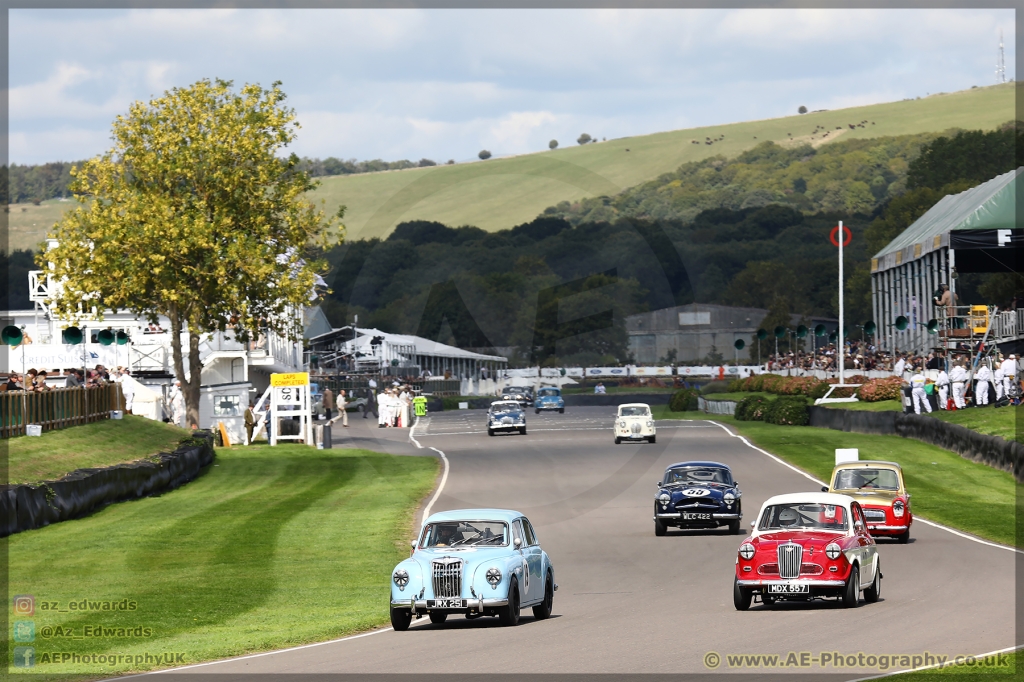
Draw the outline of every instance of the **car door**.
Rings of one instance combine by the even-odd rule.
[[[518,571],[518,579],[521,603],[526,603],[529,599],[530,578],[529,571],[529,565],[526,557],[528,549],[521,524],[521,520],[516,519],[512,525],[513,547],[516,540],[520,541],[519,547],[517,551],[520,556],[521,565]]]
[[[861,507],[858,503],[853,503],[852,510],[855,531],[858,545],[858,554],[860,569],[860,580],[862,584],[869,584],[873,582],[876,563],[876,546],[868,531]]]
[[[525,517],[521,519],[524,535],[524,556],[526,560],[529,574],[529,587],[526,600],[533,601],[542,599],[544,595],[543,554],[531,524]]]

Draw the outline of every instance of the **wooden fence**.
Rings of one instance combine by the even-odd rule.
[[[0,393],[0,438],[9,438],[26,434],[26,424],[37,424],[47,431],[108,419],[112,410],[124,409],[119,384],[109,384],[104,386],[85,388],[81,387],[58,389],[42,392],[6,391]]]

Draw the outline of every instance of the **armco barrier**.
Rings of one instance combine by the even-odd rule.
[[[7,485],[0,488],[0,537],[83,516],[108,504],[165,492],[178,487],[196,478],[204,467],[212,463],[214,458],[213,434],[203,431],[194,432],[196,442],[184,444],[170,454],[162,453],[153,458],[102,468],[79,469],[58,480],[35,485]]]
[[[699,410],[706,413],[713,414],[717,414],[733,416],[737,405],[736,401],[723,401],[709,400],[699,396],[698,400]]]

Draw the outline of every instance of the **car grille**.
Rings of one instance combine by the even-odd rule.
[[[762,564],[758,569],[758,573],[762,575],[779,575],[778,564]]]
[[[640,434],[642,426],[638,423],[633,423],[635,424],[632,424],[630,429],[633,434]]]
[[[677,509],[684,509],[688,510],[701,509],[715,510],[719,509],[719,505],[715,502],[692,500],[686,500],[675,505]]]
[[[823,571],[822,567],[817,564],[807,563],[803,563],[800,568],[801,575],[820,575]]]
[[[795,543],[785,543],[779,545],[777,549],[780,577],[788,579],[798,578],[802,561],[802,546]]]
[[[866,520],[871,521],[876,521],[885,522],[886,516],[885,511],[880,509],[873,509],[865,508],[863,509]]]
[[[501,420],[501,424],[506,425],[510,425],[513,423],[513,419],[510,417],[503,417]]]
[[[462,559],[445,557],[441,559],[432,561],[432,576],[433,590],[435,598],[461,597],[462,570],[463,564]]]

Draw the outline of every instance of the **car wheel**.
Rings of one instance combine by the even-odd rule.
[[[551,574],[549,572],[545,584],[545,594],[544,599],[541,604],[533,607],[533,612],[535,619],[542,620],[549,618],[552,612],[553,602],[553,583]]]
[[[520,616],[520,600],[517,581],[514,577],[510,582],[508,596],[508,604],[499,611],[499,620],[502,625],[507,626],[514,626],[518,624]]]
[[[752,590],[740,587],[738,584],[738,580],[734,578],[734,605],[737,610],[743,611],[748,610],[751,604],[753,596]]]
[[[847,583],[842,595],[842,600],[844,607],[851,608],[856,608],[859,604],[860,589],[859,588],[859,567],[853,566]]]
[[[880,596],[881,580],[880,560],[876,562],[874,579],[872,585],[868,589],[864,590],[864,599],[866,603],[873,603],[877,602]]]
[[[910,529],[908,528],[904,533],[900,534],[897,538],[899,544],[907,544],[910,539]]]
[[[522,435],[527,435],[527,429],[525,426],[519,428],[519,433]]]
[[[729,534],[737,535],[741,533],[741,526],[739,520],[729,521],[728,528]]]
[[[488,435],[493,437],[495,434],[493,430],[493,429],[488,428]]]
[[[617,437],[615,437],[614,442],[616,445],[621,444],[621,438]]]
[[[656,436],[651,436],[647,438],[647,439],[649,443],[654,444],[656,441]]]
[[[565,411],[564,408],[560,408],[559,411],[560,414],[564,414]]]
[[[430,612],[429,615],[430,621],[435,624],[443,624],[446,620],[448,614],[443,612]]]
[[[655,519],[655,535],[660,537],[661,536],[665,536],[667,532],[667,526],[662,520]]]
[[[409,628],[412,618],[412,614],[410,609],[401,609],[391,608],[390,612],[390,616],[392,627],[395,631],[405,631]]]

